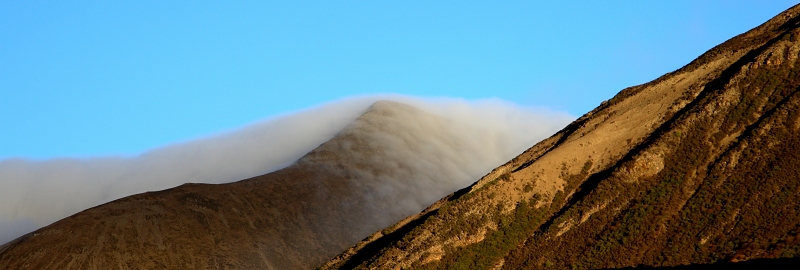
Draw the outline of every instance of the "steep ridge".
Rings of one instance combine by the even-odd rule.
[[[552,136],[485,176],[470,187],[445,197],[422,212],[374,234],[326,263],[321,268],[385,268],[511,269],[532,268],[589,269],[640,266],[668,266],[742,261],[760,258],[800,258],[800,128],[800,25],[800,7],[794,6],[765,23],[710,50],[686,66],[646,84],[628,88]]]
[[[129,196],[83,211],[0,246],[0,269],[270,269],[295,269],[312,268],[373,232],[421,210],[441,197],[467,184],[475,168],[462,167],[483,161],[475,148],[458,139],[458,133],[485,132],[479,128],[453,122],[410,106],[394,102],[379,101],[331,140],[321,145],[287,168],[261,176],[228,184],[186,184],[172,189]]]

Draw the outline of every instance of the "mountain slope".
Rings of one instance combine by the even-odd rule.
[[[478,168],[469,164],[486,164],[487,160],[475,154],[478,150],[458,134],[473,134],[487,131],[448,120],[396,102],[379,101],[331,140],[324,143],[287,168],[254,178],[227,184],[186,184],[172,189],[129,196],[83,211],[0,246],[0,269],[109,269],[113,268],[178,269],[196,268],[273,269],[301,269],[315,266],[375,231],[419,211],[442,196],[466,185]]]
[[[534,267],[549,267],[579,269],[624,267],[641,265],[664,266],[800,256],[800,135],[800,66],[797,61],[800,50],[800,7],[795,6],[756,28],[715,47],[684,67],[646,84],[629,88],[580,118],[552,137],[541,142],[484,177],[470,187],[446,197],[422,212],[371,236],[325,264],[321,268],[397,268],[514,269]]]

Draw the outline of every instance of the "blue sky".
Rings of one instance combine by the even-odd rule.
[[[498,3],[471,1],[247,1],[236,2],[164,1],[0,1],[0,158],[19,157],[42,159],[63,156],[133,155],[148,149],[206,136],[348,96],[382,93],[396,93],[424,97],[498,98],[526,106],[543,106],[580,116],[627,86],[644,83],[684,65],[708,49],[771,18],[796,3],[777,1],[594,1],[567,3],[563,1],[505,1]]]

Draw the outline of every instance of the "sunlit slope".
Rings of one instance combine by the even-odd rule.
[[[324,143],[287,168],[261,176],[228,184],[186,184],[175,188],[130,196],[83,211],[26,235],[0,247],[0,269],[105,269],[128,268],[163,269],[227,268],[240,269],[302,269],[316,266],[372,233],[422,209],[445,195],[468,185],[476,177],[502,162],[504,152],[486,144],[484,140],[503,142],[501,135],[475,126],[449,120],[401,103],[380,100],[332,139]],[[479,155],[486,151],[492,151],[499,156]]]
[[[552,137],[541,142],[481,179],[472,186],[444,198],[421,213],[379,232],[328,262],[321,268],[380,268],[515,269],[552,267],[558,269],[610,268],[643,265],[662,266],[800,256],[800,135],[800,66],[797,59],[800,54],[800,8],[795,6],[760,26],[712,49],[688,65],[647,84],[629,88],[580,118]]]

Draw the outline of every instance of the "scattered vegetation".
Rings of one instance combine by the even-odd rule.
[[[560,164],[566,186],[547,200],[538,194],[514,206],[513,211],[504,213],[502,204],[477,218],[464,216],[472,203],[481,203],[497,194],[485,192],[472,192],[440,209],[436,217],[444,229],[440,239],[451,239],[460,235],[475,235],[487,229],[487,224],[496,224],[496,229],[488,229],[482,241],[462,246],[445,246],[444,256],[431,262],[418,262],[411,268],[434,269],[492,269],[502,261],[502,267],[508,269],[538,268],[581,269],[651,265],[658,266],[745,260],[755,258],[800,258],[800,139],[797,128],[800,122],[800,66],[787,62],[746,69],[768,45],[778,41],[797,41],[794,31],[780,37],[772,28],[758,29],[748,37],[739,36],[713,49],[677,72],[682,72],[706,63],[718,55],[744,49],[750,51],[730,68],[711,75],[719,77],[693,83],[678,102],[691,105],[668,116],[665,125],[657,128],[653,137],[635,141],[633,152],[622,158],[612,167],[602,171],[592,171],[591,161],[585,163],[579,173],[570,176],[567,162]],[[630,181],[614,174],[614,170],[623,170],[633,166],[632,158],[640,151],[655,146],[667,149],[663,157],[664,167],[654,175]],[[669,76],[665,75],[654,82],[626,89],[593,111],[599,113],[595,117],[604,117],[610,107]],[[480,189],[509,179],[504,174]],[[534,190],[533,184],[525,184],[521,190],[526,194]]]
[[[546,208],[536,208],[535,206],[540,198],[537,194],[528,201],[523,201],[517,204],[513,212],[505,215],[500,214],[499,207],[494,214],[498,227],[496,231],[488,232],[485,239],[477,243],[460,248],[450,248],[442,259],[433,263],[422,265],[417,265],[412,268],[429,269],[486,269],[490,268],[494,265],[513,248],[519,244],[535,231],[538,225],[543,222],[547,212]],[[457,226],[466,224],[456,224]]]
[[[608,176],[579,202],[553,217],[550,225],[535,233],[524,245],[512,251],[506,259],[504,267],[512,268],[549,263],[557,267],[578,269],[646,265],[673,265],[690,263],[709,263],[758,257],[772,258],[798,256],[800,242],[797,238],[800,219],[800,140],[793,127],[800,117],[800,71],[795,67],[782,66],[745,77],[742,81],[735,82],[741,92],[740,100],[716,115],[702,114],[688,126],[671,132],[672,138],[664,138],[673,152],[665,157],[665,168],[656,175],[631,183]],[[577,219],[604,201],[611,200],[606,207],[581,224],[556,237],[564,224]],[[719,100],[718,95],[707,95],[700,105]],[[733,134],[738,138],[730,144],[723,144],[723,139]]]

